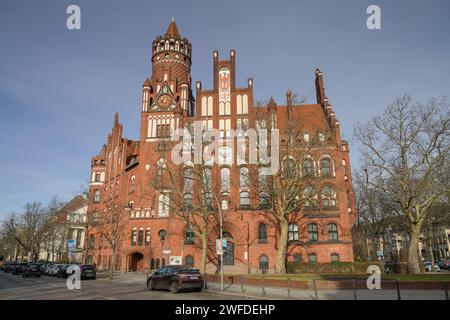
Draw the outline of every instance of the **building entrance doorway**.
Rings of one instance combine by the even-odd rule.
[[[142,254],[140,253],[134,253],[130,255],[129,267],[129,271],[131,272],[142,271],[143,269],[143,262],[144,258]]]

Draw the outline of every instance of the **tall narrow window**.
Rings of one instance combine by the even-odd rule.
[[[148,228],[146,229],[145,238],[145,244],[146,246],[150,245],[151,238],[150,229]]]
[[[98,190],[96,190],[94,194],[94,202],[100,202],[100,191]]]
[[[221,168],[221,191],[223,195],[229,195],[230,191],[231,184],[230,177],[230,169],[228,168]]]
[[[327,225],[328,235],[329,240],[333,241],[337,241],[338,239],[338,229],[336,224],[332,223]]]
[[[298,241],[299,239],[298,226],[295,224],[289,224],[288,227],[288,237],[289,241]]]
[[[160,194],[159,197],[159,211],[158,209],[159,216],[168,216],[169,214],[169,196],[166,194]]]
[[[260,256],[259,261],[259,267],[262,274],[266,274],[268,270],[269,266],[269,261],[268,257],[264,254]]]
[[[318,225],[313,223],[308,225],[308,229],[309,241],[317,241],[318,239]]]
[[[267,243],[267,225],[263,223],[260,223],[258,227],[258,242],[261,243]]]
[[[268,185],[268,179],[267,175],[264,174],[264,168],[259,168],[259,205],[262,206],[268,206],[269,204],[269,194],[267,193]]]
[[[136,245],[137,241],[137,230],[134,228],[133,228],[131,236],[131,245],[134,246]]]
[[[138,246],[142,246],[143,244],[144,236],[144,232],[141,228],[141,230],[139,230],[138,237]]]
[[[94,211],[92,215],[92,225],[95,226],[97,224],[98,220],[98,212],[96,211]]]
[[[332,173],[332,170],[331,159],[327,157],[321,159],[321,174],[323,178],[331,177]]]
[[[317,206],[317,200],[316,202],[317,196],[316,192],[314,188],[310,186],[309,186],[305,188],[304,193],[304,205],[305,209],[309,209],[314,208]]]
[[[130,178],[130,192],[131,192],[135,191],[135,181],[136,179],[134,175]]]
[[[188,267],[194,267],[194,257],[191,255],[187,255],[185,258],[185,265]]]
[[[323,187],[322,192],[322,207],[325,209],[332,209],[336,207],[336,194],[334,190],[331,186],[327,185]]]
[[[195,235],[193,229],[189,226],[187,226],[185,232],[185,243],[188,244],[194,244],[195,239]]]
[[[305,176],[311,176],[313,173],[313,165],[312,160],[308,159],[304,161],[303,166],[303,172]]]

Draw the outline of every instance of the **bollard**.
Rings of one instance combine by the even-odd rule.
[[[356,279],[352,278],[352,282],[353,294],[354,300],[357,300],[357,295],[355,285],[355,280]]]
[[[401,300],[400,289],[399,280],[396,280],[396,284],[397,296],[397,300]]]
[[[204,278],[204,289],[207,290],[208,289],[207,282],[207,273],[205,273]]]
[[[290,284],[291,286],[290,278],[288,278],[287,281],[288,286],[287,287],[287,294],[289,300],[290,297]]]
[[[449,300],[448,287],[447,283],[445,283],[444,286],[445,297],[447,301]]]
[[[319,300],[317,288],[316,284],[316,280],[314,279],[312,280],[313,284],[313,287],[315,296],[315,300]]]

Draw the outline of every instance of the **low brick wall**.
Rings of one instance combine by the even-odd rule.
[[[225,285],[247,285],[262,286],[263,284],[267,287],[277,287],[288,288],[288,280],[263,279],[261,278],[248,278],[244,276],[232,276],[224,275],[224,281]],[[366,281],[362,279],[355,279],[354,283],[350,280],[315,280],[315,285],[318,290],[349,290],[353,289],[353,284],[356,289],[367,289]],[[443,290],[446,286],[450,291],[450,281],[400,281],[399,284],[400,289]],[[313,281],[298,281],[290,280],[290,288],[295,289],[314,289]],[[381,289],[396,289],[396,280],[381,280]],[[220,282],[220,275],[207,275],[206,277],[208,282]]]

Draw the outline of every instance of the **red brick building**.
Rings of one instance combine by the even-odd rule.
[[[204,129],[215,128],[220,130],[223,138],[228,136],[227,130],[245,127],[255,128],[258,113],[265,113],[269,127],[281,129],[290,121],[301,121],[305,124],[301,138],[307,141],[317,138],[323,143],[311,152],[307,168],[313,175],[324,176],[323,187],[328,191],[315,194],[314,207],[302,209],[302,226],[291,224],[289,228],[289,245],[286,260],[310,262],[353,261],[353,249],[350,229],[355,219],[355,209],[350,166],[348,142],[341,140],[339,122],[325,94],[322,72],[317,69],[315,73],[317,103],[296,105],[292,101],[284,105],[277,105],[273,99],[257,111],[253,95],[253,80],[248,78],[246,87],[236,88],[235,51],[231,50],[228,60],[221,60],[217,51],[213,51],[213,89],[203,89],[200,81],[193,89],[190,71],[192,47],[187,38],[182,38],[176,24],[173,20],[164,35],[156,38],[152,45],[152,75],[144,81],[142,90],[141,127],[139,141],[123,138],[123,128],[116,113],[113,128],[99,154],[92,158],[90,191],[89,218],[92,222],[88,242],[90,248],[88,260],[94,262],[100,269],[109,267],[113,260],[111,246],[100,234],[96,224],[99,218],[119,211],[120,231],[116,253],[115,266],[122,270],[154,269],[169,262],[170,257],[182,257],[182,263],[200,265],[200,250],[196,245],[197,240],[184,221],[173,215],[171,206],[166,205],[170,200],[170,184],[166,191],[150,187],[160,167],[183,171],[183,165],[174,166],[170,157],[170,151],[173,145],[169,138],[176,128],[181,128],[195,120],[201,122]],[[258,195],[252,195],[250,189],[243,188],[240,177],[246,165],[225,164],[211,168],[214,187],[223,189],[220,181],[225,176],[230,180],[225,190],[221,190],[222,209],[227,222],[224,226],[224,236],[229,241],[224,263],[224,272],[258,272],[262,269],[274,270],[278,235],[277,228],[268,222],[268,209],[259,205]],[[209,257],[208,271],[214,271],[217,259]],[[218,236],[211,230],[211,248],[215,247],[215,240]]]

